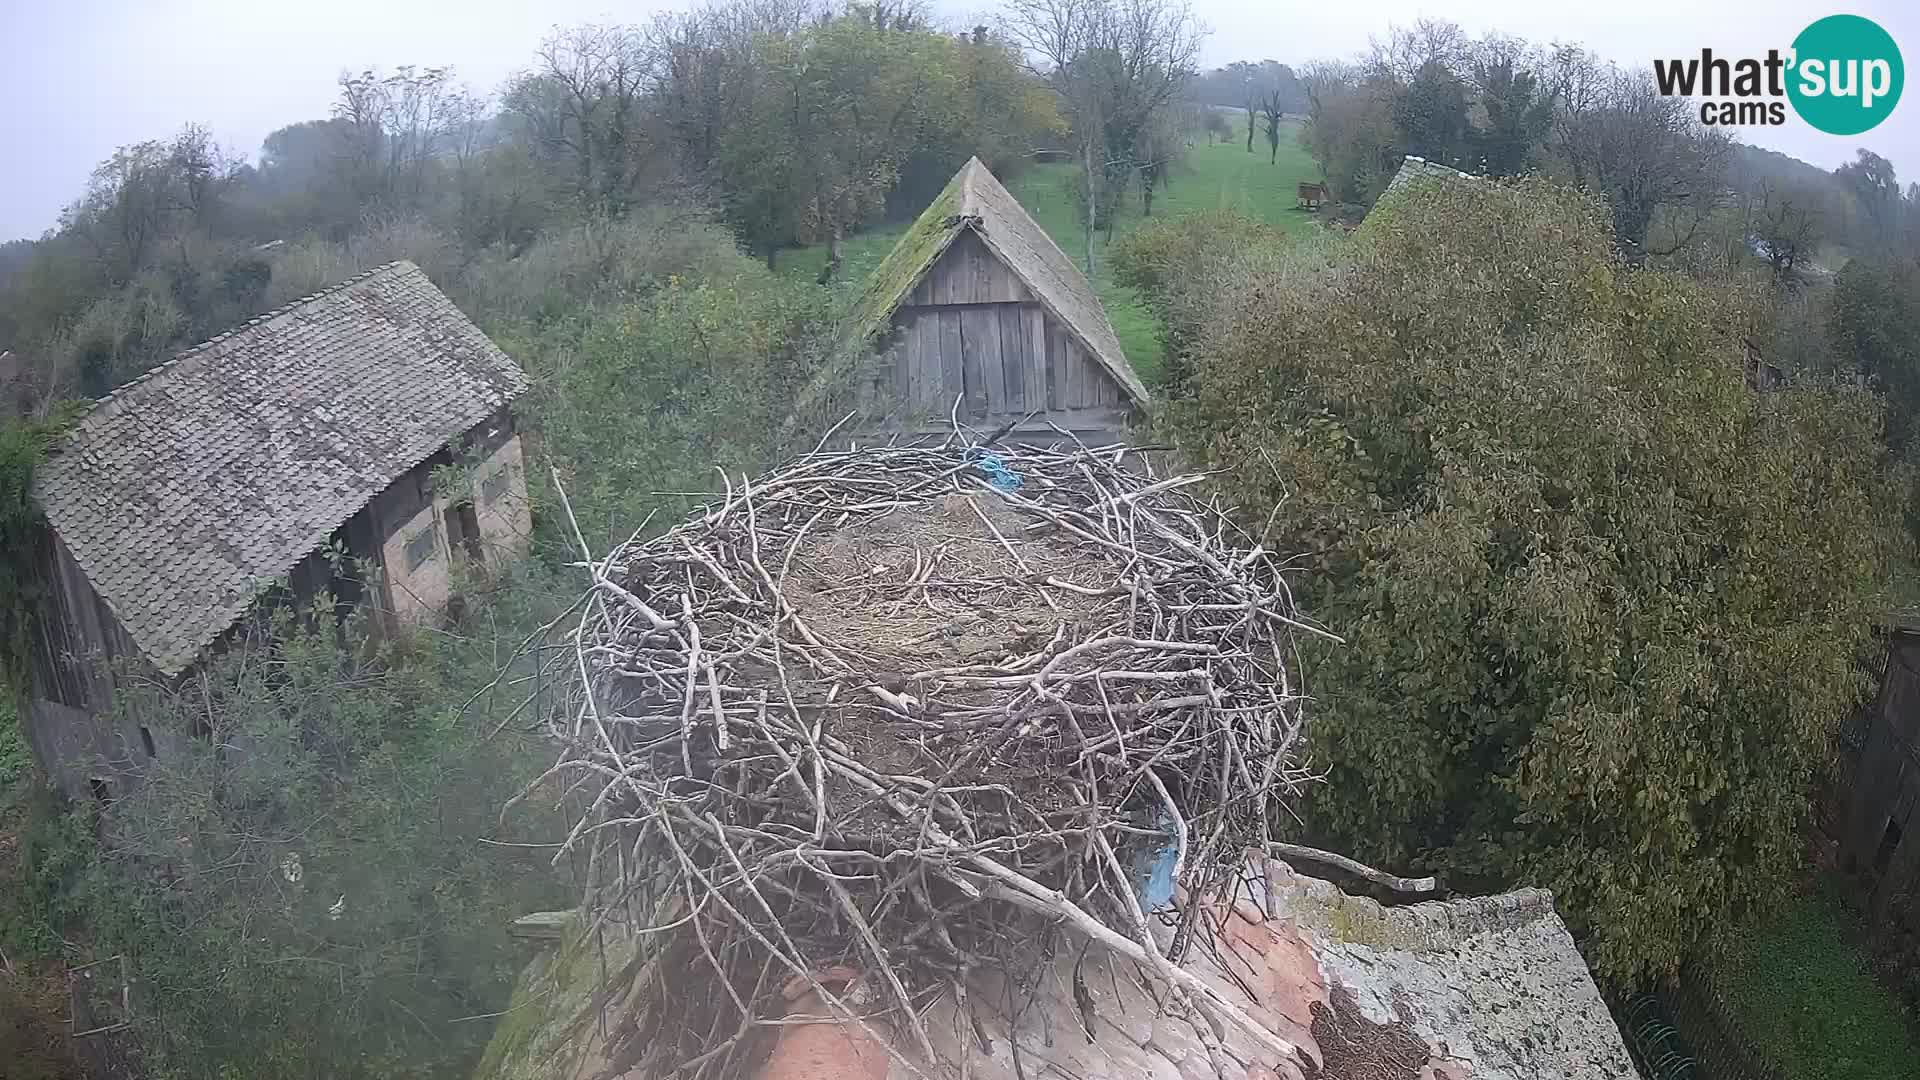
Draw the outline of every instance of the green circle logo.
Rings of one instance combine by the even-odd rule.
[[[1875,22],[1857,15],[1833,15],[1810,24],[1793,42],[1794,58],[1788,80],[1788,95],[1799,116],[1820,131],[1836,135],[1856,135],[1875,127],[1891,113],[1900,96],[1904,80],[1902,57],[1892,37]]]

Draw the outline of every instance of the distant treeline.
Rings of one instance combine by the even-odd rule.
[[[875,3],[831,9],[813,0],[726,0],[636,26],[594,25],[554,30],[498,95],[477,95],[445,67],[409,67],[342,75],[330,116],[291,124],[267,136],[256,161],[217,144],[205,127],[190,123],[173,137],[122,147],[94,170],[87,186],[43,239],[0,245],[0,349],[16,353],[3,373],[16,404],[102,393],[185,346],[378,260],[410,256],[459,292],[460,277],[493,273],[544,235],[644,207],[673,206],[716,218],[769,264],[787,246],[833,241],[897,208],[922,204],[968,156],[978,154],[1003,173],[1020,168],[1037,148],[1063,144],[1067,132],[1054,94],[1006,38],[983,27],[959,34],[936,30],[911,6]]]

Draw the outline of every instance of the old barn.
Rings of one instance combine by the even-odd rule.
[[[960,170],[873,274],[856,308],[850,329],[860,354],[870,359],[853,387],[861,434],[910,436],[947,431],[952,416],[981,429],[1013,424],[1012,438],[1059,438],[1057,428],[1089,441],[1109,441],[1126,431],[1148,403],[1147,390],[1129,365],[1102,307],[1087,279],[977,157]]]
[[[1845,818],[1837,854],[1842,868],[1856,874],[1870,894],[1869,922],[1881,926],[1900,918],[1920,932],[1920,903],[1895,904],[1920,893],[1920,620],[1901,613],[1886,628],[1887,654],[1878,696],[1861,724],[1848,729],[1852,771],[1842,789]]]
[[[527,386],[524,374],[412,264],[399,261],[284,307],[202,344],[95,402],[36,471],[33,494],[47,521],[38,567],[43,598],[31,631],[31,689],[23,719],[35,752],[63,792],[108,797],[149,758],[165,753],[168,735],[114,712],[115,689],[129,679],[178,683],[210,651],[218,649],[266,596],[302,604],[323,593],[373,608],[388,626],[434,617],[454,595],[457,564],[487,566],[523,549],[531,528],[522,451],[508,403]]]

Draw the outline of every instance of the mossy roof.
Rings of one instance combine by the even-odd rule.
[[[849,315],[848,336],[857,346],[869,346],[888,329],[893,314],[964,229],[974,231],[1123,388],[1137,405],[1146,405],[1149,392],[1127,361],[1100,301],[1085,276],[976,156],[960,169],[875,270]]]

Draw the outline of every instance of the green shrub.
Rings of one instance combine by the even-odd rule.
[[[63,933],[85,914],[73,891],[91,867],[95,853],[92,814],[62,805],[45,787],[32,783],[30,776],[20,776],[0,804],[0,831],[11,835],[11,850],[0,852],[0,946],[10,958],[27,962],[59,959]]]
[[[1897,529],[1879,464],[1877,403],[1863,390],[1807,385],[1760,396],[1743,385],[1739,323],[1722,298],[1679,276],[1628,270],[1613,260],[1604,204],[1542,181],[1428,186],[1405,197],[1316,274],[1260,269],[1217,276],[1210,316],[1191,320],[1191,391],[1170,409],[1178,440],[1211,467],[1271,548],[1300,556],[1302,594],[1347,645],[1313,649],[1307,683],[1317,702],[1311,749],[1327,780],[1308,799],[1308,824],[1328,842],[1378,862],[1441,872],[1464,889],[1551,886],[1599,972],[1621,980],[1675,965],[1705,928],[1778,894],[1800,860],[1804,794],[1864,681],[1856,667]]]
[[[502,342],[526,364],[534,384],[527,403],[540,428],[542,449],[561,469],[587,541],[598,551],[626,538],[655,509],[678,513],[690,499],[670,493],[720,489],[719,470],[757,474],[776,460],[797,401],[829,354],[833,313],[829,291],[779,277],[735,254],[731,274],[708,279],[669,277],[653,294],[629,303],[585,309],[532,332],[526,339]],[[536,475],[535,497],[544,499],[547,479]],[[570,536],[561,537],[565,548],[578,552]]]
[[[744,261],[731,234],[693,213],[662,207],[637,210],[617,219],[594,218],[547,232],[516,256],[497,246],[482,253],[461,271],[455,286],[464,308],[495,323],[513,320],[544,322],[578,312],[589,304],[631,301],[652,292],[671,275],[700,280],[737,273]]]
[[[271,640],[243,640],[180,687],[131,691],[120,702],[154,731],[162,751],[98,826],[112,842],[96,845],[92,817],[62,812],[43,794],[22,831],[20,856],[0,908],[0,935],[13,955],[56,956],[63,936],[95,956],[127,955],[134,984],[135,1038],[154,1076],[413,1077],[464,1075],[490,1033],[488,1023],[459,1020],[503,1008],[524,957],[505,935],[511,917],[571,902],[545,851],[486,845],[481,840],[545,839],[553,824],[522,811],[503,821],[500,807],[546,765],[546,750],[512,714],[520,699],[504,688],[461,706],[491,680],[497,649],[510,652],[523,627],[551,614],[544,587],[505,586],[455,630],[374,642],[349,629],[344,652],[325,604],[311,611],[313,633],[284,613]]]
[[[1327,232],[1291,241],[1281,228],[1236,210],[1210,210],[1148,220],[1112,245],[1111,256],[1116,281],[1145,297],[1161,321],[1162,357],[1156,381],[1165,391],[1179,394],[1192,374],[1188,362],[1202,325],[1216,314],[1220,295],[1248,274],[1287,275],[1316,272],[1324,268],[1335,246]]]

